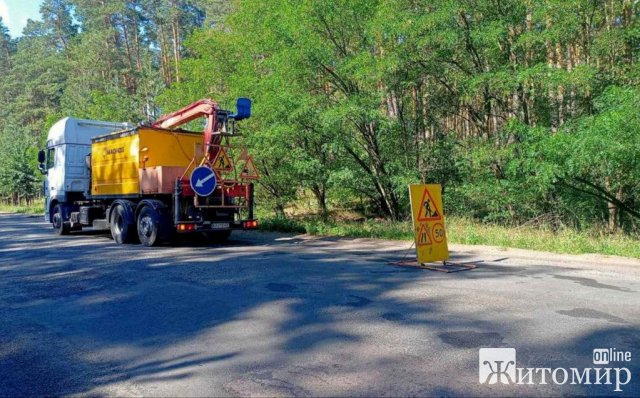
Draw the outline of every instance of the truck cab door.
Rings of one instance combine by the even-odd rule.
[[[55,184],[55,180],[57,180],[56,174],[54,170],[55,163],[56,147],[46,149],[45,167],[46,172],[44,180],[45,213],[45,221],[50,221],[50,214],[49,214],[51,199],[55,192],[51,192],[56,190]]]

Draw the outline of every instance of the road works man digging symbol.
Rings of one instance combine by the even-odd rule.
[[[419,216],[418,217],[418,221],[433,221],[442,219],[441,214],[438,210],[438,207],[432,197],[428,189],[424,189],[423,196],[421,200]]]
[[[233,170],[233,166],[225,150],[221,147],[218,152],[214,161],[213,162],[213,169],[220,171],[228,172]]]
[[[441,186],[436,184],[431,184],[427,185],[409,185],[416,247],[418,264],[426,263],[446,260],[449,256],[444,224],[444,217],[441,196]]]

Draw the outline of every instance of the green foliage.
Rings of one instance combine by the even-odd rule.
[[[330,225],[332,210],[346,209],[388,221],[409,220],[408,183],[423,182],[443,184],[446,213],[492,225],[530,225],[561,232],[567,229],[640,232],[639,118],[638,113],[640,70],[637,63],[640,40],[639,5],[631,1],[607,2],[603,0],[493,1],[440,0],[248,0],[229,2],[214,0],[109,0],[98,3],[88,0],[46,0],[41,7],[42,22],[30,21],[22,37],[13,40],[0,20],[0,117],[8,122],[0,129],[7,141],[42,143],[44,132],[56,119],[65,116],[132,122],[150,120],[201,98],[212,97],[226,109],[232,109],[236,97],[245,96],[254,99],[254,117],[237,126],[254,155],[261,177],[256,192],[258,205],[279,215],[272,228],[289,228],[283,218],[303,198],[317,202],[306,211],[315,212],[322,225]],[[9,158],[23,149],[0,148]],[[370,229],[360,225],[351,234]]]
[[[601,218],[607,218],[605,210],[612,207],[622,211],[623,220],[613,219],[614,224],[621,223],[629,229],[633,224],[633,217],[640,218],[640,204],[637,199],[640,192],[640,163],[638,159],[640,148],[640,117],[637,111],[640,105],[640,89],[628,87],[624,88],[611,86],[594,102],[595,114],[580,118],[556,135],[549,137],[543,142],[547,159],[552,165],[553,175],[560,185],[586,195],[592,199],[594,206],[600,210]],[[611,217],[621,217],[617,212],[607,214],[611,223]]]
[[[37,150],[29,134],[23,129],[14,126],[10,126],[13,135],[4,134],[0,135],[0,146],[2,150],[3,161],[0,164],[0,196],[6,200],[10,199],[14,202],[22,201],[24,199],[33,199],[42,189],[42,179],[39,174],[34,173]]]
[[[549,252],[574,254],[597,253],[640,258],[640,248],[636,238],[618,234],[611,235],[601,231],[577,231],[573,229],[565,229],[555,230],[547,225],[508,227],[481,222],[469,218],[452,216],[446,219],[447,240],[451,244],[486,245],[537,250]],[[407,242],[407,256],[411,256],[411,245],[414,238],[412,229],[409,223],[377,220],[355,221],[325,221],[319,218],[281,218],[262,217],[260,226],[260,230],[290,233],[299,233],[350,238],[366,238],[402,240]]]
[[[40,8],[41,21],[29,20],[21,37],[13,40],[0,19],[0,118],[4,121],[0,128],[0,140],[7,145],[0,146],[0,155],[3,159],[2,172],[4,194],[20,196],[37,194],[32,185],[41,178],[35,164],[36,149],[44,143],[47,130],[56,120],[66,116],[103,120],[137,122],[150,119],[158,115],[155,99],[166,87],[179,79],[179,61],[185,52],[181,41],[204,23],[205,13],[191,1],[123,0],[111,0],[98,3],[85,0],[44,0]]]

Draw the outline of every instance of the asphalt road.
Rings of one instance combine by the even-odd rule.
[[[227,246],[176,244],[150,249],[135,245],[116,246],[107,235],[88,232],[58,238],[40,218],[0,214],[0,396],[37,395],[198,396],[308,396],[557,395],[590,394],[640,396],[640,261],[614,257],[557,255],[529,251],[452,245],[453,258],[460,261],[483,260],[475,270],[448,274],[389,265],[390,261],[402,259],[409,245],[403,242],[322,238],[259,233],[235,233]],[[478,377],[478,349],[484,347],[515,347],[518,367],[591,368],[593,348],[614,348],[632,353],[631,361],[609,365],[630,368],[633,379],[618,393],[613,385],[553,385],[526,385],[480,384]]]

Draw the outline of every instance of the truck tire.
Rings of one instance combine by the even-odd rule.
[[[136,236],[135,230],[135,226],[133,227],[128,223],[124,208],[120,205],[116,205],[114,209],[112,210],[109,222],[111,234],[115,242],[119,244],[129,243],[133,242]]]
[[[142,245],[149,247],[156,245],[160,242],[161,232],[162,227],[161,222],[163,221],[160,214],[153,208],[149,206],[144,206],[139,212],[137,220],[137,231],[139,239]]]
[[[203,232],[203,237],[208,243],[212,243],[221,244],[227,242],[232,232],[231,230],[225,230],[221,231],[211,231]]]
[[[52,225],[55,233],[59,235],[65,235],[69,234],[70,230],[70,223],[64,221],[62,208],[62,204],[55,204],[52,217]]]

